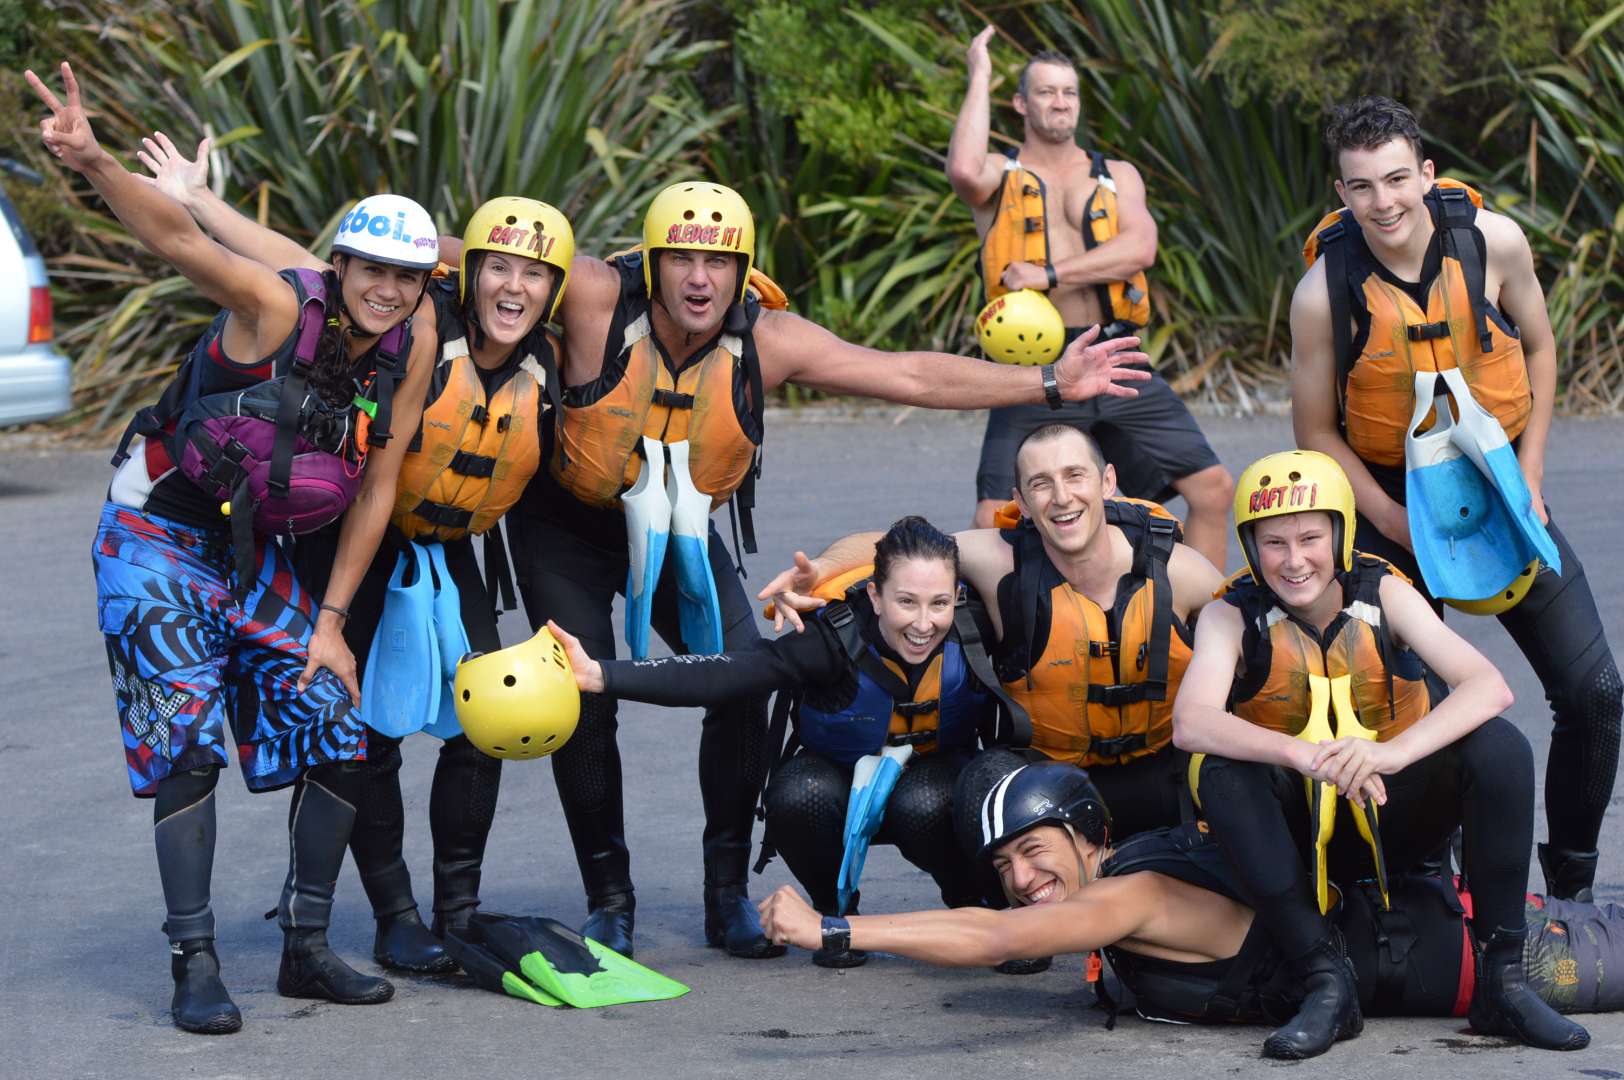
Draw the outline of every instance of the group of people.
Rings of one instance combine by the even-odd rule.
[[[822,967],[856,967],[874,950],[1019,974],[1080,951],[1105,1001],[1101,951],[1147,1018],[1274,1023],[1266,1054],[1307,1058],[1360,1031],[1363,1013],[1469,1015],[1473,1029],[1552,1049],[1582,1048],[1589,1035],[1559,1013],[1613,1006],[1600,960],[1548,985],[1531,979],[1538,950],[1574,949],[1624,914],[1588,904],[1620,740],[1621,686],[1581,564],[1553,525],[1561,566],[1534,567],[1500,616],[1544,683],[1555,723],[1547,779],[1546,896],[1523,897],[1533,840],[1533,762],[1500,673],[1445,625],[1411,554],[1403,460],[1412,346],[1443,343],[1506,428],[1542,522],[1541,476],[1554,392],[1555,349],[1527,243],[1511,221],[1485,210],[1447,223],[1414,117],[1386,98],[1339,108],[1326,135],[1345,212],[1316,233],[1321,246],[1292,303],[1294,450],[1263,458],[1233,481],[1175,394],[1139,350],[1157,234],[1136,169],[1077,147],[1078,73],[1059,53],[1033,56],[1013,97],[1025,138],[1009,155],[989,153],[990,29],[975,38],[947,175],[982,232],[986,292],[1046,291],[1068,326],[1062,355],[1036,369],[930,352],[879,354],[794,315],[754,262],[754,218],[737,192],[706,180],[673,183],[650,203],[639,249],[602,259],[579,253],[566,215],[530,196],[500,196],[477,207],[458,240],[404,195],[366,195],[344,215],[325,260],[242,216],[207,188],[207,145],[189,160],[159,133],[144,143],[140,178],[98,146],[67,63],[61,100],[32,73],[46,148],[89,181],[135,238],[222,307],[166,393],[130,423],[93,546],[98,598],[133,793],[151,799],[179,1028],[217,1034],[241,1028],[213,947],[214,788],[231,743],[252,791],[292,787],[279,992],[357,1005],[389,1000],[392,984],[351,968],[325,941],[336,881],[348,848],[377,920],[374,959],[396,972],[454,971],[445,943],[473,920],[503,765],[454,726],[444,729],[430,795],[432,920],[421,919],[403,849],[402,732],[366,714],[367,667],[387,652],[386,601],[411,558],[429,548],[470,652],[499,651],[496,612],[513,580],[533,628],[559,641],[581,694],[575,731],[550,757],[587,899],[582,935],[628,957],[635,951],[635,898],[624,831],[616,701],[699,706],[704,939],[737,958],[771,958],[798,944]],[[973,530],[949,536],[917,516],[804,557],[761,592],[792,631],[766,642],[711,513],[726,508],[747,553],[767,396],[783,382],[933,408],[990,409]],[[945,911],[858,916],[861,845],[890,842],[936,881]],[[757,907],[746,890],[758,802],[765,816],[762,860],[780,853],[811,901],[786,886]],[[341,464],[324,512],[298,517],[294,495],[322,490],[305,457]],[[625,595],[627,660],[617,660],[610,605]],[[1222,575],[1231,512],[1246,566]],[[652,628],[683,660],[646,658]],[[1176,493],[1189,507],[1182,523],[1158,503]]]

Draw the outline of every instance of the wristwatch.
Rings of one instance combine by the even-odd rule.
[[[825,916],[822,920],[821,940],[823,949],[833,951],[845,951],[851,948],[851,934],[849,921],[845,917]]]
[[[1055,289],[1059,283],[1057,271],[1052,263],[1046,265],[1047,285],[1049,290]]]
[[[1064,403],[1060,391],[1054,363],[1043,365],[1040,369],[1045,399],[1050,410],[1060,410]]]

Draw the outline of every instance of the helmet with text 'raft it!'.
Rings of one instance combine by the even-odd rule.
[[[463,731],[475,746],[493,757],[520,760],[547,756],[564,745],[576,729],[580,712],[580,693],[563,648],[545,627],[526,642],[487,654],[471,654],[459,663],[454,680],[455,710]]]
[[[1263,583],[1253,527],[1258,520],[1312,511],[1329,513],[1333,527],[1333,549],[1340,572],[1352,569],[1355,523],[1354,493],[1341,466],[1330,456],[1317,451],[1291,450],[1265,456],[1245,468],[1236,482],[1234,504],[1235,531],[1254,582]]]
[[[505,196],[489,200],[475,210],[465,228],[459,274],[459,300],[466,305],[473,284],[470,279],[471,272],[477,273],[478,252],[491,252],[537,260],[556,269],[558,274],[543,316],[544,321],[552,320],[561,300],[575,251],[575,240],[571,224],[561,211],[546,203],[525,197]]]
[[[1049,363],[1059,356],[1064,346],[1065,330],[1063,319],[1048,297],[1034,290],[1024,289],[1007,293],[988,302],[976,319],[977,336],[985,354],[996,362],[1019,365],[1041,365]]]

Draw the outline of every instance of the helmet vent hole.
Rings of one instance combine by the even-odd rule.
[[[540,234],[544,233],[543,223],[539,221],[534,221],[532,225],[535,233]]]
[[[1469,518],[1471,515],[1471,507],[1462,505],[1459,509],[1459,516],[1463,519]]]
[[[508,225],[515,225],[517,222],[517,218],[512,215],[508,215],[505,222]]]
[[[504,753],[508,752],[506,747],[499,744],[495,744],[493,748],[500,753]]]
[[[1288,475],[1288,479],[1294,484],[1300,482],[1301,478],[1300,472],[1294,471]]]
[[[463,701],[468,702],[471,698],[471,692],[466,689],[462,693],[462,697]]]
[[[694,211],[691,209],[684,211],[683,216],[684,220],[692,221],[695,216]]]
[[[504,686],[511,687],[515,686],[517,681],[515,675],[509,674],[503,677],[503,682]]]
[[[723,215],[718,211],[713,211],[711,215],[713,222],[720,223],[723,219]]]
[[[1260,477],[1258,482],[1260,487],[1266,487],[1272,483],[1272,478],[1267,475]]]
[[[521,737],[520,742],[523,745],[528,745],[531,741],[532,736],[526,735]]]
[[[555,735],[548,735],[543,741],[543,745],[548,745],[552,743],[556,740],[557,736]]]

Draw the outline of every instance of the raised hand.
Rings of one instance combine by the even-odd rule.
[[[37,75],[30,70],[24,73],[25,79],[41,102],[51,110],[51,115],[41,120],[40,127],[43,142],[48,150],[70,168],[82,173],[98,162],[104,152],[97,142],[83,107],[80,88],[69,64],[65,60],[60,67],[66,101],[59,100]]]
[[[789,622],[797,632],[805,630],[799,612],[816,610],[825,604],[824,600],[809,595],[818,584],[820,572],[813,561],[802,551],[795,551],[795,565],[779,574],[758,593],[758,600],[768,601],[772,609],[766,614],[774,619],[774,632],[782,632],[785,622]]]
[[[1069,345],[1056,364],[1056,377],[1062,398],[1071,401],[1079,401],[1103,394],[1112,396],[1129,397],[1137,396],[1138,389],[1125,384],[1149,380],[1148,355],[1136,350],[1141,341],[1136,335],[1093,344],[1100,331],[1096,324]]]
[[[989,43],[995,32],[994,26],[988,25],[972,40],[967,52],[967,63],[969,75],[973,79],[990,77],[991,67],[989,52]]]
[[[143,149],[137,152],[137,159],[154,175],[140,178],[180,204],[190,208],[194,197],[207,188],[209,168],[208,156],[212,141],[206,137],[198,144],[195,160],[185,158],[163,132],[154,132],[153,136],[142,139]]]

